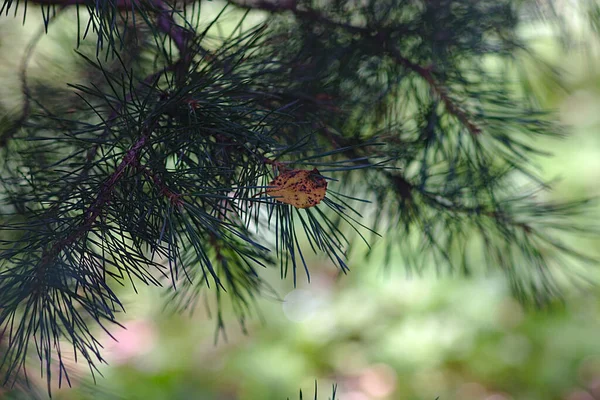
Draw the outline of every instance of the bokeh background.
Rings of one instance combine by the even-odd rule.
[[[600,289],[589,288],[567,290],[565,300],[543,310],[525,308],[513,299],[502,275],[437,277],[434,273],[408,277],[400,260],[384,268],[382,246],[377,247],[368,262],[358,250],[350,259],[350,275],[340,277],[332,266],[317,258],[310,259],[311,284],[302,279],[295,289],[290,281],[281,281],[277,269],[265,273],[278,295],[258,299],[258,314],[246,321],[245,333],[229,310],[224,310],[225,332],[217,331],[214,305],[207,307],[201,302],[187,314],[173,314],[165,306],[164,290],[139,286],[137,294],[127,287],[121,290],[128,311],[120,318],[126,329],[112,329],[117,341],[99,332],[108,365],[99,367],[104,377],[97,376],[95,385],[84,365],[74,365],[73,387],[53,391],[54,399],[225,399],[260,400],[299,398],[298,390],[302,388],[305,398],[312,398],[316,380],[320,399],[332,397],[332,384],[337,384],[336,398],[347,400],[431,399],[450,400],[600,400]],[[586,24],[571,1],[563,3],[567,26],[575,38],[565,46],[555,25],[542,21],[523,23],[521,34],[543,60],[560,71],[559,81],[532,66],[530,77],[544,104],[571,130],[568,139],[541,141],[535,145],[552,152],[555,156],[538,160],[547,179],[561,178],[549,196],[560,199],[600,195],[600,46],[595,38],[594,25]],[[32,6],[23,26],[21,15],[0,16],[0,103],[7,114],[16,112],[20,99],[18,63],[25,47],[42,20]],[[42,40],[29,68],[31,79],[63,91],[77,66],[72,53],[74,25],[73,15],[66,14]],[[592,239],[578,244],[600,256],[600,240]],[[34,369],[28,371],[34,384],[38,379]],[[217,1],[208,4],[214,10],[221,8]],[[600,277],[599,271],[590,270],[591,277]],[[218,28],[227,31],[227,23]]]

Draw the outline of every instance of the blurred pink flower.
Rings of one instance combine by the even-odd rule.
[[[340,397],[344,399],[345,400],[370,400],[370,399],[367,395],[362,392],[358,391],[349,391],[351,392],[346,392],[342,394],[344,395]]]
[[[366,393],[376,398],[383,398],[388,396],[394,392],[396,388],[396,371],[386,364],[377,364],[369,367],[362,371],[360,378],[360,388]]]
[[[106,344],[106,356],[109,361],[114,364],[123,364],[129,362],[134,358],[149,352],[155,345],[157,337],[156,331],[153,325],[149,322],[145,320],[132,320],[125,324],[125,329],[121,329],[115,332],[111,332],[116,340],[108,337],[108,344]]]

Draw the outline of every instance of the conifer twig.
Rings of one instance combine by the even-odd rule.
[[[153,171],[148,166],[144,165],[137,165],[138,169],[140,169],[154,184],[158,189],[161,195],[165,196],[172,204],[178,207],[182,206],[181,194],[169,188],[161,178]]]
[[[400,33],[405,30],[401,26],[388,29],[372,29],[368,27],[362,27],[334,21],[328,18],[317,11],[312,9],[297,9],[295,0],[279,2],[258,0],[246,2],[230,1],[230,3],[243,8],[260,10],[275,13],[282,13],[288,11],[292,12],[297,18],[308,20],[335,28],[340,28],[350,33],[358,34],[372,41],[377,48],[382,48],[393,58],[395,62],[416,73],[426,81],[433,91],[441,100],[450,114],[454,115],[473,136],[478,136],[481,132],[481,128],[476,125],[471,119],[467,112],[451,98],[446,87],[436,80],[431,71],[431,67],[425,67],[413,62],[402,56],[398,50],[388,43],[387,35],[391,32]]]
[[[0,339],[8,343],[0,367],[7,367],[7,379],[19,373],[34,345],[50,385],[55,357],[66,376],[60,344],[69,341],[90,366],[103,361],[90,324],[118,323],[116,313],[124,308],[109,284],[162,284],[157,274],[173,282],[171,295],[178,309],[192,308],[206,286],[216,287],[218,327],[222,329],[221,303],[226,291],[236,316],[243,322],[266,285],[257,267],[279,266],[282,278],[303,268],[310,280],[306,249],[325,256],[345,274],[353,240],[361,239],[371,248],[363,233],[385,234],[386,255],[397,245],[416,252],[401,252],[407,268],[422,268],[431,259],[436,268],[472,268],[471,251],[483,243],[485,257],[495,262],[510,277],[516,294],[542,300],[557,292],[548,272],[582,256],[552,233],[585,229],[567,219],[581,211],[581,202],[552,203],[536,197],[538,181],[530,187],[511,185],[512,171],[527,171],[536,149],[518,135],[552,136],[555,127],[504,85],[510,75],[490,73],[484,64],[487,55],[508,61],[519,43],[499,48],[495,29],[506,26],[511,33],[519,16],[509,0],[491,1],[463,12],[462,0],[424,4],[416,10],[410,2],[344,1],[321,4],[295,0],[228,0],[246,11],[228,35],[212,30],[231,9],[227,4],[205,29],[199,27],[197,3],[154,0],[19,0],[40,4],[49,11],[74,5],[90,12],[89,30],[98,34],[98,50],[108,42],[108,58],[141,47],[137,34],[121,38],[131,28],[129,16],[145,23],[154,41],[146,53],[135,52],[128,59],[150,69],[135,73],[125,61],[106,71],[106,61],[89,61],[89,67],[101,71],[105,84],[73,85],[87,105],[74,108],[73,117],[23,113],[23,125],[0,177],[7,203],[20,213],[2,228],[20,234],[2,241],[0,285]],[[277,190],[265,199],[258,189],[272,186],[271,175],[309,171],[313,164],[335,184],[321,195],[319,207],[297,207],[295,202],[277,201]],[[248,29],[249,8],[274,15]],[[373,200],[377,208],[372,223],[362,224],[362,207]],[[45,111],[44,98],[30,98],[34,102]],[[475,139],[485,129],[485,142]]]
[[[84,212],[85,218],[83,223],[72,233],[68,237],[53,244],[49,250],[45,251],[41,264],[43,266],[49,262],[55,257],[64,249],[83,236],[92,228],[96,220],[100,215],[104,206],[109,202],[113,191],[116,185],[124,175],[127,168],[138,165],[141,152],[148,143],[151,133],[151,129],[146,127],[141,136],[127,152],[120,163],[115,170],[104,182],[95,200],[89,208]]]
[[[431,67],[424,67],[409,60],[403,57],[396,48],[390,47],[388,51],[394,60],[401,65],[415,72],[420,76],[428,83],[432,90],[443,102],[448,112],[456,117],[468,130],[474,136],[481,134],[481,130],[476,124],[472,122],[466,111],[453,100],[449,95],[447,88],[445,87],[434,78]]]
[[[106,121],[104,130],[98,137],[99,141],[95,144],[87,151],[86,158],[88,162],[92,161],[96,155],[101,143],[101,140],[107,137],[114,122],[118,117],[124,105],[133,98],[133,92],[129,92],[125,97],[124,101],[120,102],[113,108]],[[172,64],[162,69],[147,76],[135,89],[139,89],[145,85],[150,85],[160,77],[163,73],[174,70],[176,64]]]
[[[0,137],[0,148],[5,147],[10,139],[12,138],[23,125],[29,117],[31,109],[30,100],[31,95],[27,80],[27,68],[37,45],[46,32],[46,27],[42,26],[37,31],[26,48],[21,61],[19,77],[21,85],[21,90],[23,97],[23,101],[21,107],[21,114],[17,121],[14,122],[11,127],[4,132]],[[65,8],[63,5],[56,13],[52,15],[50,21],[57,17]]]
[[[179,52],[180,59],[176,62],[167,66],[159,71],[152,73],[143,80],[141,84],[150,84],[166,71],[178,70],[177,74],[182,80],[191,60],[191,54],[187,50],[188,40],[193,32],[185,29],[176,23],[170,10],[162,0],[151,0],[146,3],[159,11],[156,23],[158,28],[172,39]],[[8,141],[26,121],[30,112],[30,93],[27,83],[27,77],[26,72],[28,63],[37,44],[47,30],[47,26],[43,26],[35,35],[24,53],[20,75],[22,91],[24,98],[20,117],[9,129],[0,136],[0,148],[6,146]],[[52,15],[53,19],[68,6],[85,4],[85,0],[26,0],[34,3],[45,5],[57,5],[61,6],[58,12]],[[104,130],[100,138],[106,137],[113,122],[118,116],[124,104],[131,99],[132,93],[128,93],[125,99],[116,106],[109,116]],[[117,0],[114,4],[117,9],[128,10],[133,6],[145,3],[133,0]],[[92,160],[96,155],[99,143],[90,148],[87,154],[88,161]]]
[[[42,265],[44,265],[57,255],[65,248],[77,240],[93,227],[94,222],[99,216],[104,205],[109,201],[113,189],[124,173],[127,167],[139,167],[139,157],[151,134],[151,128],[146,127],[137,142],[131,147],[115,170],[104,183],[95,201],[85,213],[86,217],[83,224],[65,239],[54,243],[50,249],[46,251],[42,260]],[[180,52],[180,59],[176,62],[159,71],[148,76],[142,83],[149,83],[156,80],[164,71],[178,67],[179,77],[183,76],[181,67],[187,69],[191,56],[187,55],[188,31],[176,24],[171,13],[162,0],[154,0],[151,4],[160,11],[157,17],[157,27],[171,38]],[[94,157],[98,149],[97,145],[90,149],[87,155],[88,161]],[[128,0],[123,0],[116,5],[125,8],[133,4]],[[83,0],[67,0],[67,5],[84,4]],[[111,121],[115,119],[119,111],[123,106],[123,102],[113,112]],[[42,0],[56,4],[64,4],[63,0]],[[172,201],[179,202],[179,196],[173,194]],[[144,172],[154,176],[147,168],[143,168]],[[107,133],[110,125],[106,125],[105,133]],[[160,183],[153,178],[155,184]],[[171,194],[170,190],[163,193]]]

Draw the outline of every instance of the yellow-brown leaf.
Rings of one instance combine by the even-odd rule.
[[[292,205],[297,208],[307,208],[312,207],[320,203],[326,195],[327,186],[327,182],[320,174],[316,168],[311,171],[307,170],[293,169],[280,174],[270,182],[270,187],[266,191],[267,194],[273,197],[278,201]]]

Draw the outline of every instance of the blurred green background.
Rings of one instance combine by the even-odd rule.
[[[596,289],[568,291],[565,303],[548,310],[525,309],[512,298],[503,276],[441,278],[431,275],[407,278],[399,261],[386,270],[377,251],[367,263],[358,253],[350,260],[351,274],[339,277],[333,267],[318,259],[311,259],[311,283],[302,282],[295,290],[290,281],[280,281],[278,270],[266,271],[269,280],[280,296],[258,300],[259,314],[247,321],[245,334],[232,314],[225,312],[226,336],[215,337],[216,326],[214,306],[210,313],[201,302],[190,314],[180,315],[167,311],[162,289],[138,287],[139,295],[123,289],[127,309],[121,320],[127,329],[113,329],[117,342],[99,332],[108,366],[101,366],[102,375],[94,386],[84,365],[72,365],[77,373],[72,381],[73,387],[54,391],[55,399],[274,399],[298,398],[298,389],[303,388],[305,398],[312,398],[315,379],[319,386],[319,398],[330,398],[333,382],[338,384],[336,399],[349,400],[422,399],[459,400],[600,400],[600,291]],[[539,159],[546,178],[562,178],[550,196],[557,199],[600,194],[600,47],[582,27],[574,11],[569,27],[582,42],[563,48],[550,25],[540,22],[523,25],[522,32],[541,58],[562,70],[560,84],[532,70],[535,87],[543,93],[543,106],[555,110],[563,124],[569,125],[572,133],[567,139],[537,143],[554,154],[553,158]],[[3,83],[0,87],[2,109],[15,111],[19,100],[18,65],[19,55],[41,19],[32,8],[23,27],[19,17],[3,16],[0,20],[0,69]],[[61,61],[61,48],[53,42],[68,35],[72,26],[67,22],[43,40],[28,73],[54,86],[70,80],[70,61]],[[600,240],[591,240],[580,246],[600,246]],[[29,372],[34,382],[38,379],[33,367]]]

